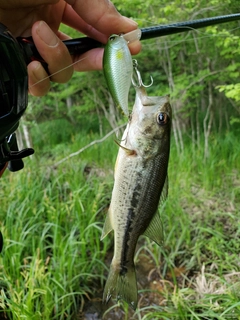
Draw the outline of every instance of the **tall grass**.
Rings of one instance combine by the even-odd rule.
[[[103,212],[109,201],[110,185],[106,172],[106,179],[96,174],[91,176],[84,172],[87,162],[79,159],[62,166],[55,170],[39,164],[39,161],[26,161],[26,167],[23,171],[16,174],[6,174],[1,183],[1,229],[5,239],[4,251],[1,257],[1,279],[8,285],[8,298],[2,300],[5,310],[9,304],[9,309],[14,319],[26,318],[31,319],[61,319],[68,315],[72,314],[73,310],[78,310],[83,302],[83,297],[92,291],[91,282],[96,281],[103,285],[104,258],[107,242],[100,243],[101,228],[103,223]]]
[[[77,319],[79,312],[84,309],[84,302],[94,297],[97,291],[101,291],[108,271],[107,254],[112,245],[112,236],[100,243],[101,230],[110,199],[113,182],[113,170],[117,149],[111,137],[107,140],[86,150],[77,157],[72,158],[55,168],[54,162],[86,145],[98,137],[94,133],[72,136],[70,144],[62,143],[51,149],[39,149],[37,157],[25,161],[25,169],[18,173],[8,173],[0,180],[1,186],[0,227],[4,237],[4,249],[0,257],[0,275],[1,293],[0,308],[12,319]],[[240,279],[239,253],[240,247],[240,163],[239,159],[240,147],[238,136],[229,132],[224,137],[212,136],[210,143],[210,157],[204,162],[204,150],[198,150],[193,153],[191,144],[187,145],[183,154],[178,156],[176,148],[172,145],[169,169],[169,197],[161,212],[165,233],[165,244],[161,249],[147,239],[140,240],[136,255],[137,273],[145,258],[152,267],[147,276],[149,280],[146,286],[139,284],[139,310],[134,314],[125,306],[125,316],[121,319],[240,319]],[[108,311],[108,319],[117,319],[114,311]]]

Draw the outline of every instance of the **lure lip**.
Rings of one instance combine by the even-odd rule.
[[[120,35],[127,41],[128,45],[129,44],[138,40],[141,40],[142,34],[142,30],[140,29],[136,29],[132,31],[125,34]]]

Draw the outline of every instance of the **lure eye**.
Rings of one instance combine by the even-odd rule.
[[[118,37],[119,36],[115,34],[114,34],[110,36],[109,39],[111,41],[115,40],[117,36]]]
[[[166,113],[162,112],[160,112],[157,116],[157,120],[158,124],[162,126],[167,124],[169,121],[169,117]]]

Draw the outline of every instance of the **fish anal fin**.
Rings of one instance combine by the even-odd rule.
[[[120,144],[115,140],[114,140],[116,144],[126,152],[126,154],[130,156],[135,155],[137,154],[135,150],[129,149],[125,147]]]
[[[164,239],[162,222],[159,215],[158,211],[157,211],[151,221],[149,225],[143,234],[152,240],[160,246],[163,244]]]
[[[113,229],[110,218],[110,209],[109,209],[107,214],[105,222],[103,228],[101,238],[102,241]]]

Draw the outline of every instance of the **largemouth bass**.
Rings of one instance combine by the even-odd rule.
[[[115,167],[115,179],[110,206],[103,229],[102,240],[110,231],[114,230],[114,254],[110,268],[109,276],[106,283],[103,296],[103,300],[108,302],[113,294],[119,299],[124,299],[134,310],[137,305],[137,286],[134,262],[134,255],[136,246],[139,236],[144,234],[161,246],[163,240],[163,233],[161,221],[158,212],[158,206],[167,196],[167,173],[170,148],[171,112],[171,107],[169,101],[169,96],[157,97],[148,97],[144,87],[136,87],[136,98],[131,117],[123,135],[120,146]]]
[[[123,111],[125,115],[129,116],[128,105],[128,96],[131,84],[131,79],[133,71],[133,64],[131,54],[129,50],[127,41],[121,36],[117,35],[111,35],[106,45],[104,50],[103,63],[103,68],[104,74],[108,87],[110,93],[116,105],[120,107]]]

